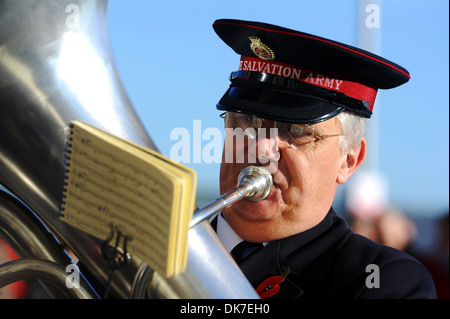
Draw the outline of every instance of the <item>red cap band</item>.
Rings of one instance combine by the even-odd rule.
[[[355,82],[342,80],[330,77],[322,73],[321,74],[316,71],[284,63],[264,60],[257,58],[242,56],[239,66],[239,70],[247,71],[251,71],[270,74],[292,79],[327,89],[343,93],[351,97],[360,100],[369,102],[369,110],[372,112],[377,90]]]

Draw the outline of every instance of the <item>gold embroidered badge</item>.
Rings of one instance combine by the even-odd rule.
[[[251,49],[256,56],[264,60],[273,60],[275,57],[273,50],[263,43],[262,43],[260,38],[251,36],[250,38],[249,36],[250,42],[251,40],[250,47]]]

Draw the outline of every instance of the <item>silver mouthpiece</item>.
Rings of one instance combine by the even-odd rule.
[[[190,223],[190,228],[194,227],[203,221],[212,217],[223,209],[244,198],[254,201],[258,201],[267,197],[270,192],[273,185],[272,175],[270,174],[269,170],[263,167],[253,166],[249,166],[241,171],[238,177],[238,187],[231,190],[214,201],[195,212]]]
[[[258,166],[249,166],[241,171],[238,177],[238,188],[244,187],[248,187],[250,188],[249,192],[245,196],[246,198],[253,201],[259,201],[267,197],[271,190],[273,185],[272,175],[270,173],[266,168]]]

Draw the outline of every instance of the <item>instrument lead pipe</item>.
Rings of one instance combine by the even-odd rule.
[[[214,216],[228,206],[246,197],[247,198],[254,201],[258,201],[267,197],[271,190],[273,183],[271,174],[266,168],[257,166],[250,166],[243,169],[238,176],[238,187],[231,190],[221,196],[211,203],[196,211],[189,225],[191,229],[201,222]]]

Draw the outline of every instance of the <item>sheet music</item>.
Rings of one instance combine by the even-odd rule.
[[[128,244],[128,252],[136,254],[140,258],[156,269],[165,269],[169,253],[175,247],[167,247],[170,240],[173,217],[173,204],[179,195],[179,191],[171,179],[167,177],[167,172],[163,173],[158,169],[149,169],[149,165],[155,165],[137,154],[133,154],[126,150],[124,145],[114,143],[113,148],[110,141],[89,134],[75,126],[72,130],[72,137],[69,154],[66,185],[61,219],[101,239],[105,239],[110,235],[111,227],[118,229],[129,237]]]

